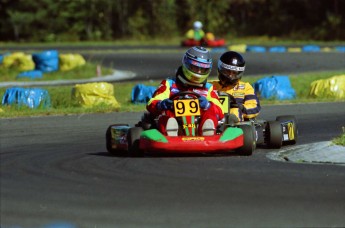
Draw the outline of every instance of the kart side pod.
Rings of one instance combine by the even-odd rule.
[[[282,129],[283,136],[282,140],[284,144],[296,144],[298,136],[298,131],[297,120],[295,116],[291,115],[287,115],[283,116],[278,116],[276,117],[276,121],[279,121],[281,125]]]

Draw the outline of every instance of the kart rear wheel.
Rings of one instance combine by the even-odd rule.
[[[112,144],[111,127],[119,124],[113,124],[115,125],[111,125],[107,128],[106,135],[106,145],[107,151],[111,154],[116,156],[125,155],[126,153],[126,151],[112,148]]]
[[[254,151],[256,147],[256,141],[254,136],[253,127],[250,125],[239,125],[238,127],[242,129],[244,138],[243,146],[242,147],[237,149],[236,152],[237,152],[241,155],[250,156]]]
[[[294,140],[286,141],[285,140],[284,144],[291,145],[296,144],[298,137],[298,131],[297,120],[295,116],[291,115],[286,115],[282,116],[277,116],[276,119],[278,121],[281,123],[291,121],[293,126]]]
[[[279,149],[282,145],[283,136],[282,129],[280,122],[276,121],[268,121],[267,124],[266,129],[267,145],[271,148]]]
[[[130,128],[127,135],[128,147],[128,152],[129,156],[136,157],[138,157],[143,156],[143,150],[142,152],[139,147],[140,139],[141,132],[144,130],[140,127],[132,127],[134,128]]]

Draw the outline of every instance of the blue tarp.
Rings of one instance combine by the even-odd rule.
[[[142,84],[138,84],[132,88],[131,99],[132,103],[147,103],[152,97],[152,96],[156,89],[156,87],[152,86],[147,86]]]
[[[266,52],[266,47],[262,46],[247,46],[246,51],[249,52]]]
[[[321,50],[320,46],[316,45],[306,45],[302,47],[302,51],[305,52],[320,52]]]
[[[335,49],[336,50],[340,52],[345,52],[345,46],[336,46]]]
[[[26,71],[21,73],[17,75],[17,78],[22,78],[24,77],[32,79],[41,78],[43,77],[43,75],[42,71],[38,70],[32,70],[30,71]]]
[[[280,100],[286,100],[293,99],[297,96],[295,91],[291,86],[290,81],[288,76],[281,75],[283,76],[276,76],[266,77],[262,79],[259,80],[253,84],[256,94],[261,98],[265,99],[274,98]]]
[[[287,48],[283,46],[274,46],[269,48],[269,52],[277,52],[281,53],[282,52],[286,52],[287,50]]]
[[[32,55],[33,60],[35,63],[36,68],[34,69],[44,72],[50,72],[57,71],[59,68],[59,55],[57,50],[48,50],[40,53],[36,53]]]
[[[2,105],[9,105],[13,104],[24,105],[28,106],[30,108],[36,108],[40,106],[45,107],[50,107],[50,98],[49,94],[46,90],[38,88],[29,88],[11,87],[13,88],[8,88],[3,96],[2,101]]]

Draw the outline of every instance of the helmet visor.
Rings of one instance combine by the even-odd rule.
[[[237,79],[239,74],[241,73],[241,72],[230,70],[220,70],[220,73],[226,77],[232,79]]]
[[[241,67],[229,65],[224,63],[218,63],[218,67],[219,73],[220,73],[225,77],[226,77],[230,79],[240,79],[244,70],[245,70],[245,67]]]
[[[211,71],[211,63],[204,63],[194,60],[187,58],[185,58],[184,61],[184,63],[187,69],[194,73],[198,74],[205,75],[209,74]]]

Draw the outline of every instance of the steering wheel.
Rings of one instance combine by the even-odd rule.
[[[200,97],[201,95],[195,92],[191,91],[183,91],[179,92],[175,94],[174,94],[169,98],[172,100],[181,99],[185,98],[183,99],[196,99]],[[186,96],[191,96],[187,98],[186,97]]]

